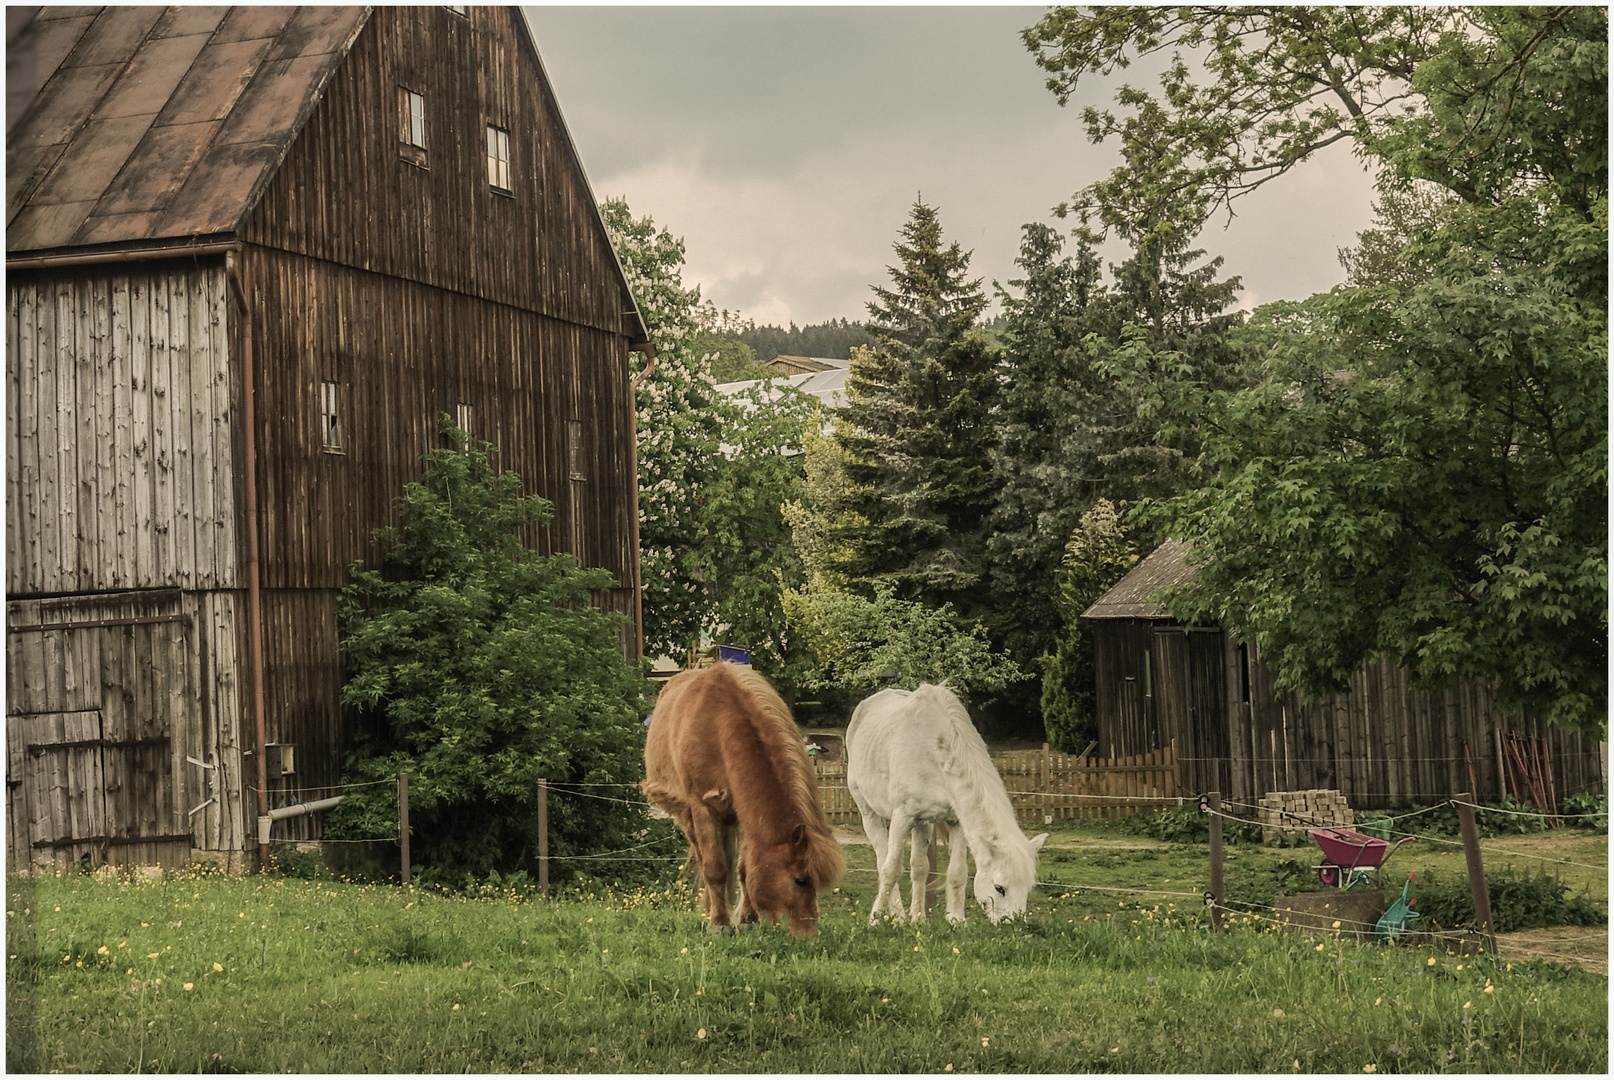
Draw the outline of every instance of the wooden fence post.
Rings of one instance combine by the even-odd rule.
[[[398,788],[399,824],[401,870],[402,885],[410,885],[410,869],[411,865],[408,805],[408,772],[399,772],[397,776]]]
[[[1488,887],[1485,877],[1472,802],[1474,797],[1471,791],[1455,800],[1458,814],[1477,926],[1489,950],[1494,954],[1496,950],[1488,894]]]
[[[547,823],[547,778],[540,778],[537,782],[538,877],[540,896],[548,897],[549,869]]]
[[[1219,932],[1222,927],[1221,907],[1223,899],[1223,860],[1221,803],[1219,790],[1208,793],[1209,819],[1209,833],[1211,917],[1213,931]]]

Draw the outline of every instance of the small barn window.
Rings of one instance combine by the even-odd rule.
[[[426,115],[423,95],[404,87],[399,86],[399,130],[400,156],[411,163],[422,166],[426,165]]]
[[[569,479],[576,481],[586,480],[583,461],[583,426],[580,420],[567,420]]]
[[[472,432],[472,405],[465,403],[456,403],[455,422],[457,427],[468,435]]]
[[[326,381],[321,383],[320,408],[320,428],[322,440],[323,452],[339,454],[345,453],[341,432],[339,402],[339,383]]]
[[[468,8],[464,5],[444,5],[448,10],[460,16],[468,18]]]
[[[488,176],[490,185],[497,193],[512,194],[510,147],[508,131],[488,124],[487,129],[487,148]]]

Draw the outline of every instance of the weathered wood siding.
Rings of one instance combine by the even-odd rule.
[[[1424,689],[1387,660],[1367,665],[1352,677],[1350,690],[1306,705],[1297,694],[1280,692],[1255,646],[1240,649],[1219,630],[1186,631],[1176,624],[1122,619],[1095,620],[1100,746],[1113,756],[1176,746],[1184,788],[1191,792],[1216,791],[1248,808],[1269,791],[1340,789],[1357,810],[1433,802],[1478,787],[1480,798],[1495,800],[1503,795],[1496,732],[1543,737],[1549,740],[1558,795],[1602,789],[1602,758],[1595,743],[1534,718],[1502,714],[1485,685],[1467,680],[1439,690]]]
[[[375,561],[370,532],[378,526],[398,523],[395,504],[407,482],[419,480],[423,453],[448,445],[437,424],[460,403],[471,405],[473,436],[498,445],[501,465],[522,475],[525,489],[554,503],[554,522],[524,538],[541,552],[568,551],[582,538],[581,562],[610,570],[625,589],[633,584],[632,508],[636,482],[628,411],[631,399],[625,351],[621,337],[446,291],[284,253],[252,249],[243,264],[254,310],[272,314],[259,325],[256,342],[261,545],[265,589],[338,589],[348,581],[347,566],[356,559]],[[338,383],[344,451],[325,453],[319,428],[321,383]],[[583,425],[581,481],[571,480],[566,423],[575,419]]]
[[[243,237],[253,243],[544,314],[618,335],[632,303],[616,272],[613,252],[598,226],[588,185],[562,126],[553,96],[514,8],[475,7],[462,17],[441,6],[377,7],[249,221]],[[426,112],[425,166],[414,164],[400,156],[398,90],[402,86],[424,95]],[[490,124],[509,130],[513,186],[509,195],[489,189],[484,128]],[[462,347],[455,338],[437,342],[445,350]]]
[[[170,589],[38,600],[12,600],[7,605],[7,704],[9,853],[14,866],[36,861],[64,867],[88,854],[93,862],[173,864],[187,862],[192,847],[239,851],[245,831],[241,768],[241,697],[237,680],[239,636],[234,593],[196,593]]]
[[[237,588],[239,566],[233,397],[225,334],[225,284],[221,267],[169,264],[111,272],[14,273],[8,278],[7,389],[7,594],[14,596],[176,587],[196,590]]]

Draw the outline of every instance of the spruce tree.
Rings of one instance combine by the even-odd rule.
[[[890,268],[893,288],[876,287],[866,326],[877,344],[852,353],[847,402],[836,430],[845,453],[847,478],[861,497],[854,524],[843,537],[844,575],[869,596],[877,583],[890,584],[896,596],[934,606],[950,602],[966,618],[977,616],[985,600],[984,549],[994,487],[987,454],[994,441],[992,410],[999,391],[995,352],[978,323],[987,303],[980,280],[967,278],[969,255],[955,242],[944,246],[939,212],[919,198],[895,248],[900,263]]]

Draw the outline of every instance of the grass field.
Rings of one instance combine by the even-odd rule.
[[[1204,883],[1204,845],[1159,845],[1100,824],[1057,831],[1044,854],[1028,920],[993,928],[974,912],[967,924],[866,925],[873,884],[871,849],[849,845],[849,872],[839,892],[824,894],[821,937],[800,943],[774,928],[722,939],[706,933],[687,888],[580,891],[550,902],[512,896],[448,897],[389,886],[289,879],[174,875],[164,880],[103,882],[83,874],[8,883],[8,1066],[12,1071],[313,1072],[787,1072],[1607,1072],[1607,978],[1571,968],[1275,933],[1257,913],[1212,936],[1196,896]],[[1556,838],[1552,866],[1606,902],[1606,875],[1593,881],[1594,859],[1606,863],[1606,837]],[[1312,858],[1303,849],[1229,848],[1229,895],[1242,878],[1257,889],[1278,863]],[[1417,861],[1408,848],[1397,873],[1461,859],[1461,850],[1426,850]],[[1490,845],[1519,853],[1538,839],[1516,837]],[[1163,890],[1161,895],[1102,891],[1094,887]]]

